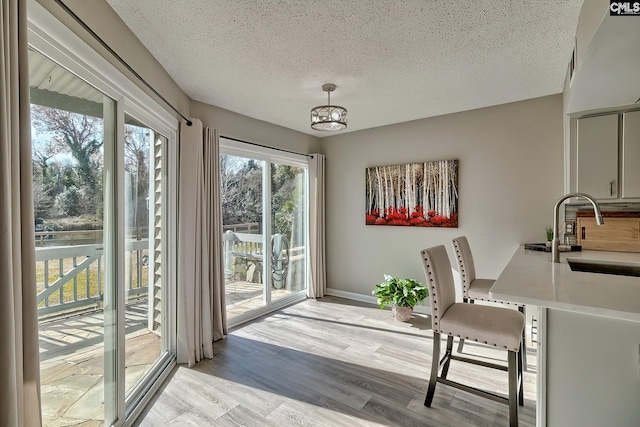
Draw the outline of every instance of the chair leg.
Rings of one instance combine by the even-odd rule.
[[[444,359],[444,363],[442,371],[440,375],[442,379],[443,378],[446,379],[451,359],[450,357],[452,353],[453,342],[453,338],[455,338],[451,335],[448,335],[447,340],[447,344]]]
[[[524,407],[524,398],[523,389],[524,385],[523,370],[523,350],[522,345],[518,354],[518,372],[519,386],[518,395],[519,405]]]
[[[509,399],[509,425],[512,427],[518,427],[518,352],[510,351],[509,350],[508,354]]]
[[[428,388],[427,394],[425,399],[424,406],[430,407],[433,400],[438,374],[439,369],[440,349],[440,333],[434,332],[433,335],[433,347],[432,362],[431,373]]]
[[[457,349],[458,354],[463,352],[464,342],[465,341],[464,338],[460,337]],[[463,297],[463,303],[469,303],[467,302],[473,303],[473,300],[469,300],[467,297]]]
[[[526,321],[525,322],[525,327],[523,331],[522,338],[522,361],[525,373],[526,372],[528,371],[527,358],[526,334]],[[524,305],[522,306],[518,306],[518,310],[524,315],[526,320],[526,315],[525,307]]]

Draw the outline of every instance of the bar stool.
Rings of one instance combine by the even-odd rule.
[[[525,323],[525,316],[520,312],[506,308],[455,302],[455,288],[451,266],[445,247],[441,245],[420,251],[428,287],[430,292],[429,296],[432,316],[433,346],[431,373],[424,405],[430,407],[433,399],[437,382],[496,401],[508,404],[510,426],[518,426],[518,405],[524,405],[522,373],[521,338]],[[479,365],[508,372],[508,397],[509,398],[447,379],[451,360]],[[501,365],[452,354],[453,340],[455,336],[508,350],[508,366]],[[440,334],[447,334],[447,343],[444,357],[440,360]]]
[[[452,240],[453,247],[462,281],[463,302],[473,304],[475,300],[485,301],[494,303],[511,304],[511,303],[493,299],[489,294],[491,288],[496,281],[492,279],[480,279],[476,278],[475,267],[473,258],[469,243],[465,236],[460,236]],[[526,344],[526,333],[523,328],[522,341],[522,355],[524,370],[527,371]],[[464,338],[460,338],[458,345],[457,351],[462,353],[464,344]],[[526,316],[525,311],[525,306],[516,304],[519,311]]]

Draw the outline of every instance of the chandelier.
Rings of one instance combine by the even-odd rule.
[[[321,89],[328,93],[328,100],[327,105],[318,106],[311,109],[311,128],[315,130],[324,131],[335,131],[345,129],[347,126],[347,110],[343,107],[330,104],[330,93],[336,89],[336,84],[324,84]]]

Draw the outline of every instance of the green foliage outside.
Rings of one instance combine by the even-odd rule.
[[[104,123],[102,118],[56,108],[32,104],[31,109],[33,132],[32,158],[34,211],[36,224],[43,224],[43,230],[66,231],[103,230],[103,219]],[[150,153],[151,147],[163,136],[155,134],[156,142],[150,139],[151,133],[148,128],[125,124],[124,155],[126,215],[127,229],[135,229],[138,237],[140,232],[145,233],[148,226],[148,212]],[[97,260],[46,299],[49,306],[101,296],[103,292],[104,280],[104,271],[100,272]],[[50,287],[63,275],[68,274],[84,257],[36,262],[36,277],[37,291],[41,292],[47,283]],[[135,251],[127,253],[125,283],[118,285],[132,289],[148,286],[148,266],[140,264],[141,276],[138,284],[138,258]],[[51,240],[56,244],[77,244],[73,238],[63,241]],[[96,234],[95,240],[82,243],[97,243],[101,241],[100,234]],[[38,307],[46,305],[43,300]],[[43,244],[49,240],[39,240]]]
[[[35,130],[34,141],[32,152],[34,212],[36,218],[45,218],[45,225],[51,227],[61,218],[85,218],[81,221],[94,225],[88,227],[101,229],[103,216],[104,124],[102,118],[85,115],[55,108],[31,104],[32,125]],[[148,223],[147,203],[149,187],[150,139],[150,130],[143,127],[125,124],[124,168],[126,173],[127,220],[131,227],[147,227]],[[62,230],[56,226],[55,230]]]
[[[102,195],[103,181],[102,177],[103,151],[103,122],[101,118],[78,114],[63,110],[35,105],[31,106],[32,123],[37,135],[46,135],[47,139],[39,144],[33,146],[34,205],[36,217],[47,218],[69,216],[92,215],[102,217]]]
[[[263,162],[229,155],[223,155],[220,160],[221,178],[221,193],[223,213],[223,225],[229,225],[251,223],[263,223],[262,212],[263,201],[262,194]],[[294,245],[301,243],[303,236],[296,236],[297,230],[301,228],[303,222],[302,213],[304,173],[303,169],[293,166],[278,164],[271,164],[271,187],[272,233],[282,234]]]
[[[81,214],[80,201],[82,196],[77,188],[72,184],[55,197],[55,206],[57,210],[61,215],[66,216],[78,216]]]
[[[273,232],[282,234],[287,237],[287,241],[292,241],[293,225],[302,220],[298,217],[302,211],[301,207],[303,192],[301,186],[303,175],[303,170],[296,167],[285,165],[272,165],[272,211],[274,212],[273,225]]]

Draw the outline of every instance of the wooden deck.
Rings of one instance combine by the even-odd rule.
[[[230,319],[254,309],[264,306],[263,289],[264,284],[244,281],[228,281],[225,285],[226,296],[227,318]],[[271,300],[275,301],[292,294],[294,291],[287,289],[279,289],[271,288]]]

